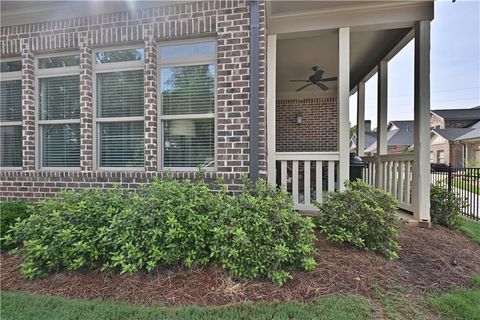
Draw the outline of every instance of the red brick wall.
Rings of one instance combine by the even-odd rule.
[[[276,105],[276,150],[279,152],[305,152],[338,151],[338,146],[337,138],[338,130],[338,106],[336,97],[327,97],[325,98],[285,99],[277,100]],[[303,121],[300,125],[296,121],[296,116],[299,112],[303,114]]]
[[[431,145],[430,147],[430,151],[433,152],[433,163],[437,163],[438,161],[437,155],[439,150],[440,152],[442,149],[445,153],[445,163],[448,164],[449,164],[451,160],[450,157],[450,146],[448,142],[446,142],[444,143]]]
[[[249,171],[249,160],[250,60],[250,9],[248,0],[227,0],[223,1],[203,1],[170,5],[161,7],[23,25],[1,27],[0,32],[0,57],[20,57],[23,63],[22,77],[23,143],[23,171],[0,171],[0,199],[22,198],[35,199],[52,196],[62,189],[88,188],[97,186],[108,187],[114,182],[119,182],[130,188],[135,188],[138,184],[147,183],[152,176],[163,177],[164,173],[159,171],[157,132],[157,80],[156,43],[171,39],[179,40],[195,37],[217,37],[217,116],[216,171],[207,174],[209,179],[221,177],[227,181],[231,190],[237,191],[240,175]],[[145,50],[144,81],[145,85],[145,169],[138,172],[99,172],[93,166],[93,138],[92,118],[93,114],[92,87],[92,50],[99,47],[128,45],[134,43],[143,43]],[[36,55],[60,51],[81,53],[80,71],[81,145],[81,170],[76,172],[61,171],[47,172],[35,170],[35,115],[34,60]],[[260,14],[259,141],[260,172],[263,177],[266,173],[265,76],[266,54],[265,1],[259,1]],[[174,172],[175,177],[193,177],[191,172]]]

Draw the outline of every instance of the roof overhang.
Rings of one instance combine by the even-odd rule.
[[[357,84],[361,81],[368,81],[377,71],[377,67],[380,61],[385,60],[389,61],[414,38],[414,26],[419,21],[433,19],[434,13],[433,1],[391,1],[273,1],[267,2],[267,33],[276,34],[278,39],[289,39],[297,37],[315,36],[315,34],[324,30],[334,30],[344,27],[349,27],[351,32],[351,48],[355,47],[354,40],[356,34],[368,32],[389,31],[382,34],[383,38],[379,41],[371,44],[368,53],[362,52],[362,65],[352,66],[350,81],[351,94],[355,94]]]

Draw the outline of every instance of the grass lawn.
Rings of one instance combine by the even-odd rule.
[[[478,222],[471,220],[466,219],[462,219],[460,225],[459,230],[462,232],[474,241],[480,245],[480,222]]]
[[[63,320],[76,319],[113,319],[117,320],[128,319],[144,320],[151,319],[229,319],[233,320],[250,319],[330,319],[334,320],[349,319],[373,319],[371,304],[363,297],[356,295],[334,296],[322,297],[311,303],[305,304],[291,302],[268,304],[247,304],[231,306],[202,308],[196,307],[186,307],[178,309],[168,309],[161,307],[144,308],[135,306],[101,301],[73,300],[50,296],[42,296],[23,293],[9,292],[0,292],[1,302],[1,316],[2,320],[46,319],[50,320],[59,319]]]
[[[440,314],[445,319],[455,320],[466,319],[476,320],[480,319],[480,275],[473,279],[478,287],[475,289],[458,288],[449,293],[446,293],[434,296],[430,298],[430,303]]]
[[[471,192],[478,194],[480,194],[480,186],[479,186],[475,184],[463,181],[461,181],[457,179],[452,179],[452,185],[455,187]]]
[[[388,289],[377,287],[374,291],[374,296],[370,301],[359,295],[326,296],[307,304],[292,302],[264,304],[243,304],[219,307],[185,307],[177,309],[168,309],[161,306],[153,307],[143,307],[97,300],[71,300],[59,297],[35,295],[27,293],[15,292],[0,292],[2,320],[47,319],[60,319],[64,320],[75,319],[134,319],[138,320],[157,319],[221,319],[241,320],[246,319],[269,319],[273,320],[302,319],[321,319],[348,320],[381,318],[382,319],[435,319],[439,318],[453,320],[480,320],[480,275],[474,278],[477,288],[457,288],[448,293],[432,294],[426,297],[415,294],[409,289],[393,283]]]

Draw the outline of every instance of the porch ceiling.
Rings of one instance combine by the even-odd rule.
[[[307,79],[314,72],[310,69],[317,64],[325,73],[325,77],[338,76],[338,30],[330,29],[311,32],[293,34],[279,37],[277,53],[277,90],[278,94],[293,92],[303,84],[289,81],[292,79]],[[363,31],[352,31],[351,36],[350,67],[351,89],[361,80],[410,32],[410,28],[396,29],[373,30]],[[336,82],[327,82],[330,90],[323,92],[319,87],[311,86],[303,90],[301,95],[328,96],[336,96]]]

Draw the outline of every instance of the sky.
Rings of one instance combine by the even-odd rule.
[[[454,3],[450,0],[436,0],[435,5],[435,17],[431,24],[431,109],[469,108],[480,105],[480,0],[458,0]],[[388,120],[413,120],[414,64],[414,45],[413,40],[388,63]],[[375,75],[366,84],[366,119],[372,120],[372,128],[376,127],[377,89],[377,76]],[[350,121],[352,125],[356,123],[356,94],[350,97]]]

